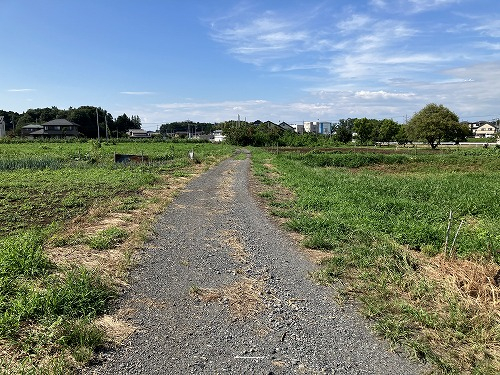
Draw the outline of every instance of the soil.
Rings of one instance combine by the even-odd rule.
[[[131,274],[130,285],[119,299],[114,321],[127,327],[135,327],[135,332],[114,347],[100,353],[94,364],[83,370],[84,374],[366,374],[421,374],[430,368],[391,348],[370,330],[370,323],[361,317],[353,305],[337,303],[335,288],[318,285],[311,276],[318,266],[305,251],[263,211],[249,189],[250,158],[242,160],[229,159],[196,178],[175,198],[158,220],[153,237],[143,248],[139,262]]]

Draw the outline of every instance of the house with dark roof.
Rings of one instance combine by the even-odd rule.
[[[33,124],[27,125],[22,128],[22,135],[31,138],[71,138],[78,137],[80,133],[79,133],[78,129],[79,125],[65,119],[56,119],[44,123],[41,125]]]
[[[129,129],[127,133],[130,138],[151,138],[151,134],[147,131],[142,129]]]

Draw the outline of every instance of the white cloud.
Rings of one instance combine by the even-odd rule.
[[[119,93],[121,94],[128,95],[140,95],[138,96],[147,95],[151,95],[155,94],[154,92],[142,91],[123,91]]]
[[[6,90],[9,92],[29,92],[36,91],[35,89],[25,88],[21,89],[12,89]]]
[[[474,30],[479,32],[484,35],[494,38],[500,38],[500,19],[499,21],[498,16],[497,14],[495,19],[490,16],[485,17],[481,20],[477,20],[482,23],[480,24],[482,25],[477,25],[473,28]]]
[[[394,13],[408,13],[412,14],[425,12],[461,3],[464,0],[371,0],[370,3],[371,6],[377,9],[386,11]]]
[[[354,96],[360,98],[369,100],[378,99],[383,99],[385,100],[390,99],[394,99],[409,100],[415,97],[415,93],[390,93],[382,90],[376,91],[365,91],[364,90],[355,92]]]
[[[490,50],[495,51],[500,51],[500,43],[480,42],[482,43],[477,43],[476,46],[478,48]]]

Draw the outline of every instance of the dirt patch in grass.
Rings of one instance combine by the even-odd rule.
[[[311,249],[307,248],[303,248],[303,251],[310,261],[311,261],[316,264],[320,265],[331,259],[334,255],[331,253],[319,250]]]

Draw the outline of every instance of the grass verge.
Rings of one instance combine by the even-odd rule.
[[[434,365],[434,373],[495,374],[500,372],[499,252],[500,238],[495,230],[500,224],[500,210],[493,197],[500,195],[498,150],[455,151],[423,154],[372,155],[352,153],[288,153],[274,154],[253,150],[253,171],[261,182],[261,197],[266,200],[272,213],[299,235],[304,246],[329,253],[316,277],[322,282],[330,284],[342,280],[344,298],[354,298],[361,303],[361,311],[374,322],[374,330],[396,346],[403,346],[413,355]]]

